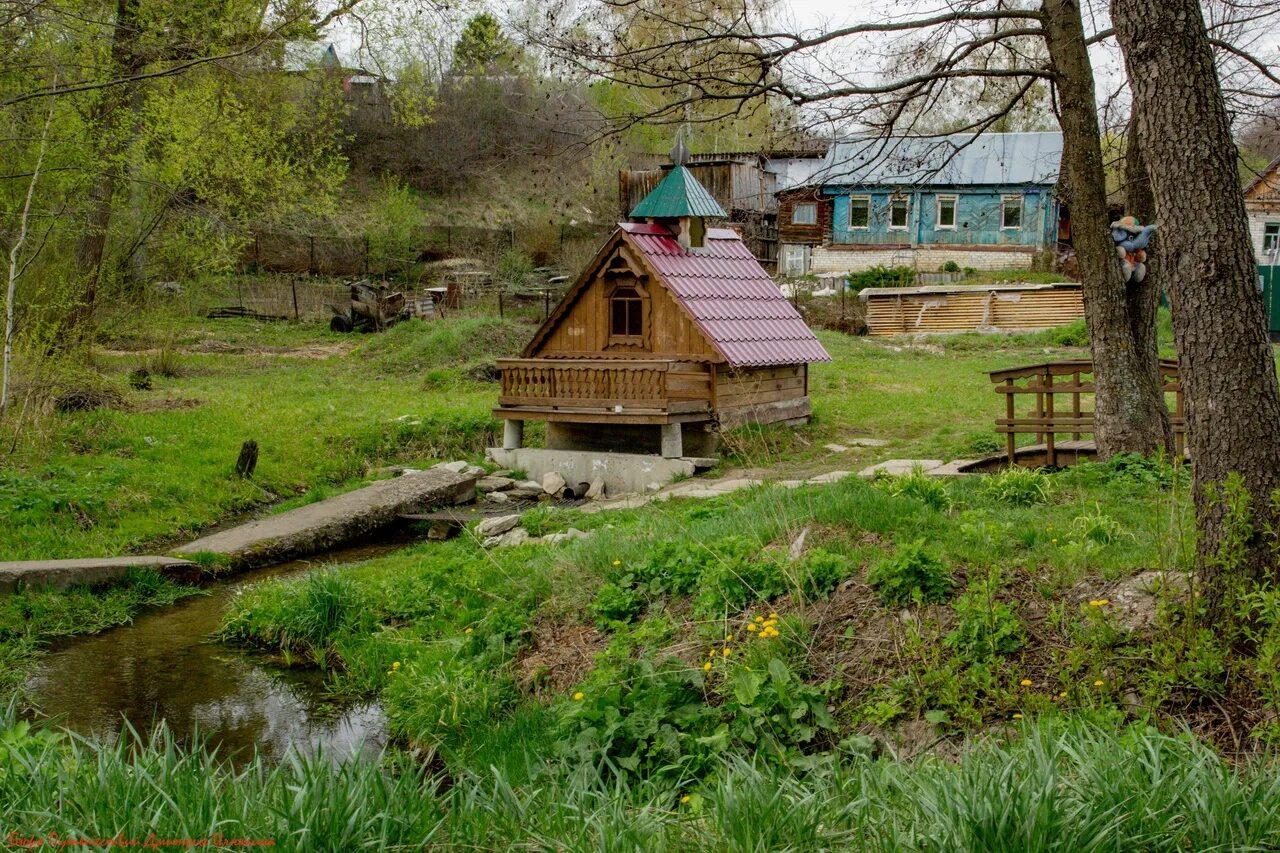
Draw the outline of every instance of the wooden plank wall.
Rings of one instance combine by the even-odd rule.
[[[870,334],[880,336],[900,334],[978,331],[1019,331],[1052,327],[1070,323],[1084,317],[1082,291],[1078,285],[1039,290],[1015,291],[997,291],[994,297],[985,289],[974,287],[972,291],[929,294],[876,294],[868,296],[866,318]]]
[[[723,415],[760,405],[804,398],[807,394],[806,383],[806,365],[788,365],[775,367],[747,368],[734,370],[721,366],[717,372],[715,391],[715,408]]]

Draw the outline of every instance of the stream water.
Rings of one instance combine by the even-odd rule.
[[[209,587],[208,593],[139,614],[132,623],[96,635],[64,641],[51,650],[27,684],[30,700],[40,715],[83,734],[109,738],[119,733],[125,721],[143,732],[162,719],[180,742],[189,743],[197,731],[208,744],[239,763],[251,758],[254,749],[268,761],[279,761],[291,747],[309,755],[319,751],[337,761],[360,751],[375,753],[386,743],[385,718],[378,704],[366,701],[342,702],[325,692],[321,672],[279,667],[265,655],[227,647],[208,638],[218,626],[230,598],[242,587],[268,579],[302,574],[326,564],[356,562],[402,548],[404,541],[381,541],[375,544],[353,545],[313,558],[246,573]]]

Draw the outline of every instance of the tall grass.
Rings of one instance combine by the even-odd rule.
[[[11,713],[0,737],[0,824],[17,836],[214,838],[271,840],[282,850],[416,849],[817,851],[822,850],[915,851],[1234,851],[1275,849],[1280,843],[1280,769],[1262,762],[1235,769],[1189,736],[1169,736],[1141,727],[1118,732],[1052,718],[978,745],[954,763],[931,757],[908,763],[857,755],[820,761],[805,770],[787,769],[742,757],[727,757],[711,779],[674,790],[599,778],[587,769],[547,764],[533,782],[518,783],[498,769],[462,775],[450,787],[404,757],[354,760],[335,767],[323,759],[293,758],[273,768],[256,761],[235,771],[206,751],[183,752],[162,730],[145,742],[129,732],[115,745],[98,744],[73,735],[42,735],[14,725]]]

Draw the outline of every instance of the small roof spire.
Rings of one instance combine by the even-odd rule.
[[[689,158],[689,152],[684,142],[684,135],[683,130],[677,133],[676,141],[670,153],[670,158],[672,163],[677,166],[682,166],[687,165]]]
[[[702,217],[725,218],[727,214],[711,194],[684,165],[676,164],[656,187],[638,203],[631,213],[632,219],[660,218]]]

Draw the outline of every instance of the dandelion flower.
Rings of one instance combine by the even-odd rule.
[[[1028,687],[1032,686],[1033,682],[1029,679],[1025,678],[1021,680],[1020,685],[1024,687]]]
[[[713,668],[712,662],[708,661],[702,665],[703,670],[708,672]]]
[[[573,693],[573,699],[576,701],[582,701],[585,697],[584,693],[580,691]]]
[[[729,647],[725,647],[722,651],[722,656],[727,657],[731,654],[731,650]]]
[[[1108,598],[1103,598],[1098,600],[1098,606],[1105,606],[1110,603]]]
[[[755,622],[760,623],[765,621],[765,617],[761,615],[757,615],[755,618]]]
[[[681,804],[688,804],[691,800],[691,795],[683,795],[680,800]]]
[[[710,658],[715,656],[716,652],[717,651],[713,648],[708,651],[708,655],[706,655]]]
[[[747,631],[754,633],[760,631],[759,626],[755,623],[750,623],[747,627]]]
[[[393,669],[397,670],[401,668],[401,662],[397,660],[392,663],[392,669]]]
[[[1066,698],[1068,694],[1066,690],[1060,692],[1059,696],[1063,698]]]
[[[1011,717],[1015,720],[1021,720],[1024,716],[1020,713],[1014,713]]]
[[[734,635],[730,634],[728,634],[725,638],[725,642],[732,642],[734,639]]]
[[[617,567],[621,565],[621,560],[616,559],[612,561],[612,566]]]
[[[1106,683],[1102,680],[1095,680],[1093,684],[1093,686],[1098,687],[1102,687]]]
[[[776,620],[779,618],[777,613],[775,612],[771,612],[768,618],[771,620]]]
[[[468,635],[474,632],[472,627],[468,627],[466,628],[465,628],[463,633]]]
[[[1051,544],[1057,544],[1058,540],[1057,538],[1051,538]]]

